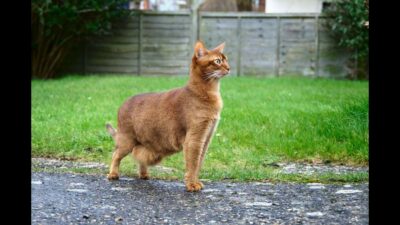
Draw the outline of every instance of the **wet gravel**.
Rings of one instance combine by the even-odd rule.
[[[247,183],[205,182],[205,189],[197,193],[186,192],[183,183],[179,181],[150,180],[146,181],[122,177],[119,181],[109,182],[104,175],[92,175],[65,173],[32,172],[32,224],[368,224],[368,200],[369,190],[368,183],[358,184],[329,184]]]
[[[107,165],[103,164],[104,163],[90,162],[80,162],[76,161],[60,160],[56,159],[40,158],[33,158],[31,159],[32,167],[37,168],[50,168],[55,169],[80,168],[89,168],[104,169],[108,169]]]
[[[308,175],[317,174],[329,173],[338,174],[351,173],[364,172],[368,173],[369,172],[369,168],[368,166],[358,167],[353,167],[341,165],[318,164],[295,163],[276,163],[272,165],[272,166],[280,170],[281,173],[286,174],[304,174]]]
[[[279,163],[274,163],[264,164],[265,167],[273,168],[283,174],[304,174],[308,175],[317,174],[330,173],[337,174],[365,172],[368,173],[369,171],[369,166],[359,167],[353,167],[341,165],[336,165],[319,163],[317,164],[295,163],[289,163],[281,162]],[[102,163],[92,162],[86,162],[70,161],[54,159],[40,158],[32,158],[32,165],[34,168],[45,169],[53,169],[84,168],[96,169],[100,170],[104,172],[108,172],[108,166]],[[154,169],[165,172],[171,172],[175,170],[172,168],[165,167],[161,165],[157,165]]]

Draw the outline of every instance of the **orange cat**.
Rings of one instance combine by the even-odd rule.
[[[225,43],[221,44],[212,50],[207,50],[199,40],[195,45],[190,72],[190,77],[186,86],[161,93],[147,93],[134,96],[128,99],[120,108],[118,114],[118,131],[114,130],[111,125],[107,124],[107,129],[113,137],[116,143],[115,151],[113,155],[108,180],[119,179],[119,169],[120,161],[130,152],[139,165],[139,178],[148,179],[148,167],[159,163],[163,157],[179,152],[183,149],[184,153],[186,170],[185,177],[185,183],[187,191],[198,191],[203,188],[203,184],[199,181],[199,173],[207,150],[218,123],[223,104],[220,94],[220,79],[229,73],[230,68],[226,57],[223,53]]]

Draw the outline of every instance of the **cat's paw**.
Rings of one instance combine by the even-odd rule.
[[[150,178],[149,174],[145,173],[147,174],[139,174],[139,178],[145,180],[151,179]]]
[[[119,179],[119,175],[115,173],[111,173],[107,175],[108,180],[111,180],[109,181],[114,180],[118,180]]]
[[[204,186],[202,182],[198,181],[196,182],[187,182],[186,185],[186,190],[190,192],[196,192],[201,190],[201,188],[202,190]]]

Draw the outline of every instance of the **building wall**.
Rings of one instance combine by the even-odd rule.
[[[266,0],[266,8],[265,12],[268,13],[321,13],[322,7],[322,0]]]

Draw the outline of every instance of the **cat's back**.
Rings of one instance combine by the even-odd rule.
[[[158,111],[161,108],[176,106],[176,105],[184,95],[184,89],[182,88],[177,88],[168,91],[160,92],[152,92],[139,94],[131,97],[123,104],[127,106],[128,107],[134,109],[144,109],[149,108],[154,109]],[[153,107],[157,107],[156,109]]]
[[[126,122],[133,119],[137,121],[137,120],[141,120],[151,118],[155,119],[164,116],[172,115],[170,114],[180,110],[181,100],[184,98],[185,92],[184,88],[177,88],[168,91],[162,92],[152,92],[135,95],[126,100],[122,105],[119,110],[118,115],[118,120],[122,122]]]

